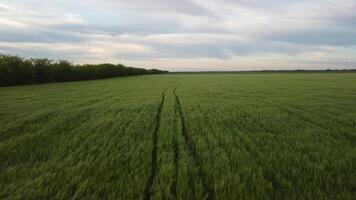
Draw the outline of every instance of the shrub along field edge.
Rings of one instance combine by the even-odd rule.
[[[0,54],[0,86],[7,86],[29,84],[72,81],[87,80],[99,79],[124,76],[167,73],[169,71],[164,71],[156,69],[151,69],[149,70],[141,68],[128,67],[121,64],[112,64],[108,63],[100,64],[92,64],[76,65],[64,60],[55,61],[45,58],[26,59],[18,56],[6,55]]]

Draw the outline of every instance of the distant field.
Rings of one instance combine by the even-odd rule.
[[[356,73],[264,73],[258,74],[183,74],[151,75],[100,80],[0,88],[0,199],[196,199],[356,199]]]

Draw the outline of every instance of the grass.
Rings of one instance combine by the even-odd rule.
[[[355,199],[356,191],[356,73],[254,73],[250,74],[190,74],[152,75],[101,80],[11,87],[0,88],[0,199]]]

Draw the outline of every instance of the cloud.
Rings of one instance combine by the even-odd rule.
[[[339,29],[329,28],[331,29],[314,30],[310,30],[300,31],[285,33],[277,33],[270,35],[267,39],[286,42],[299,44],[304,45],[318,45],[341,46],[349,46],[356,45],[356,30],[348,29]]]
[[[280,0],[263,1],[259,0],[137,0],[123,1],[105,0],[101,1],[87,0],[70,1],[60,0],[47,1],[33,0],[3,0],[0,4],[0,52],[23,55],[67,59],[80,63],[95,62],[126,62],[139,66],[155,65],[161,67],[170,66],[177,70],[192,67],[196,69],[199,64],[209,69],[221,70],[236,67],[236,69],[255,69],[259,67],[278,68],[296,65],[308,68],[323,67],[329,64],[335,67],[347,63],[350,68],[356,61],[356,51],[354,47],[356,43],[356,2],[352,0],[342,0],[338,1],[324,0],[302,1]]]
[[[108,0],[104,0],[105,3],[100,5],[105,8],[108,8],[108,5],[110,8],[127,9],[131,10],[134,12],[149,12],[155,14],[155,12],[160,13],[169,13],[167,14],[176,13],[185,14],[189,15],[198,16],[204,15],[211,16],[211,12],[202,5],[190,0],[179,0],[181,1],[173,0],[138,0],[122,1]],[[92,3],[96,1],[90,0]]]

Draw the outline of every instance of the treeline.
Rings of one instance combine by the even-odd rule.
[[[31,59],[26,59],[18,56],[4,55],[0,55],[0,86],[6,86],[26,84],[61,82],[85,80],[100,79],[114,77],[137,75],[166,73],[168,72],[155,69],[148,70],[141,68],[128,67],[121,64],[116,64],[116,65],[107,63],[103,64],[95,64],[75,65],[65,60],[55,61],[43,58]]]

